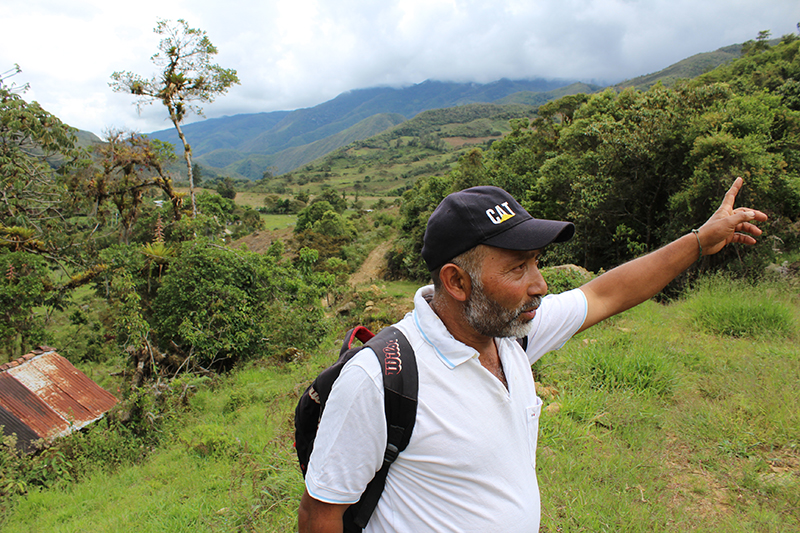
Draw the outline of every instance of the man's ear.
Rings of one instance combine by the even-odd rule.
[[[471,279],[468,273],[463,269],[453,263],[448,263],[441,267],[439,275],[442,287],[455,301],[463,302],[467,300],[471,292]]]

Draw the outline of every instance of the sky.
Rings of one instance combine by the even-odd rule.
[[[484,0],[141,0],[130,2],[111,0],[3,0],[0,4],[0,74],[18,65],[23,72],[5,80],[5,84],[31,85],[22,98],[34,101],[69,125],[101,135],[112,128],[147,133],[172,127],[164,107],[157,103],[137,111],[133,96],[113,92],[108,84],[114,71],[130,71],[150,78],[159,71],[149,58],[158,51],[160,36],[153,32],[158,20],[185,19],[190,27],[203,29],[219,52],[213,59],[222,67],[235,69],[242,83],[203,107],[205,118],[312,107],[353,89],[381,86],[404,86],[431,80],[486,83],[500,79],[547,78],[609,84],[660,70],[687,57],[756,38],[760,31],[769,30],[774,38],[799,31],[800,7],[798,0],[503,0],[495,3]],[[185,123],[204,119],[192,114]]]

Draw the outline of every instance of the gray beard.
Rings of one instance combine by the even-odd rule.
[[[472,290],[469,299],[465,302],[463,310],[465,321],[479,334],[490,337],[508,337],[515,338],[528,336],[532,327],[532,320],[524,320],[519,317],[522,312],[537,309],[541,302],[541,296],[535,296],[529,301],[515,309],[508,309],[486,295],[481,284],[475,282],[473,277]]]

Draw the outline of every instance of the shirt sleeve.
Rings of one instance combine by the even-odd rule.
[[[312,497],[322,502],[338,504],[351,504],[357,502],[369,482],[381,466],[387,442],[383,384],[380,364],[372,351],[368,348],[361,351],[346,364],[333,386],[322,416],[310,459],[305,481],[308,492]]]
[[[537,360],[546,353],[560,348],[578,331],[583,324],[587,314],[588,304],[584,294],[579,288],[555,295],[546,295],[536,313],[531,331],[528,336],[528,343],[526,351],[531,364]]]

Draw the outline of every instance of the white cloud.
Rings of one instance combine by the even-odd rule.
[[[227,68],[235,68],[243,84],[204,108],[207,116],[291,109],[316,105],[352,88],[416,83],[429,79],[488,82],[502,77],[515,78],[537,77],[613,81],[653,72],[691,55],[754,38],[760,30],[770,30],[775,37],[795,31],[800,17],[800,3],[784,0],[508,0],[499,4],[476,0],[269,0],[257,2],[202,0],[142,0],[134,5],[100,0],[57,1],[53,0],[7,0],[0,7],[4,30],[0,35],[0,72],[17,63],[24,69],[16,82],[32,84],[25,98],[37,101],[69,124],[98,133],[110,126],[148,132],[169,127],[164,110],[154,104],[137,114],[132,97],[113,93],[108,85],[111,72],[127,69],[148,76],[157,71],[148,58],[157,51],[159,37],[152,30],[158,18],[186,19],[190,26],[204,29],[219,50],[217,62]]]

